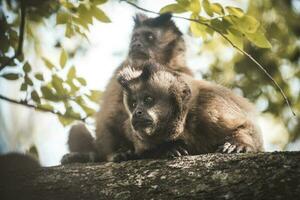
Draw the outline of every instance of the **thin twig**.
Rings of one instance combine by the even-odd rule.
[[[82,121],[82,122],[86,123],[86,118],[88,117],[83,118],[79,118],[75,116],[69,115],[67,115],[67,116],[59,112],[56,112],[51,109],[43,108],[44,107],[39,107],[35,105],[29,104],[25,101],[18,101],[4,96],[0,94],[0,99],[7,101],[11,103],[12,103],[24,106],[35,109],[36,110],[37,110],[50,113],[66,118]]]
[[[213,30],[222,36],[225,40],[229,42],[231,46],[238,50],[241,53],[257,65],[261,71],[263,71],[267,76],[273,83],[277,88],[284,99],[287,105],[291,111],[294,116],[296,116],[295,112],[294,112],[290,103],[287,97],[280,86],[259,62],[248,53],[237,46],[226,36],[220,31],[209,24],[195,19],[186,18],[186,17],[177,16],[173,15],[172,17],[174,18],[183,19],[188,21],[192,21],[203,25]],[[121,2],[125,2],[142,11],[154,14],[160,15],[160,13],[149,10],[141,7],[127,0],[121,0]]]
[[[26,10],[26,0],[21,0],[21,19],[19,29],[19,34],[18,47],[16,51],[15,50],[15,55],[5,62],[0,67],[0,71],[4,69],[7,66],[16,58],[20,55],[22,54],[23,46],[24,36],[25,28]]]

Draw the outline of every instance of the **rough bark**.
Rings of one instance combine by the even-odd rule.
[[[64,199],[141,199],[249,199],[299,199],[300,193],[300,152],[274,152],[272,153],[246,154],[208,154],[204,155],[183,157],[172,160],[141,160],[118,163],[76,164],[44,168],[38,168],[34,170],[19,170],[9,169],[1,170],[0,191],[0,199],[41,199],[45,200]]]

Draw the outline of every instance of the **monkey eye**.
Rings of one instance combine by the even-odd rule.
[[[132,108],[135,108],[137,105],[137,101],[136,100],[132,100],[131,103]]]
[[[150,96],[146,96],[144,99],[144,103],[147,105],[149,105],[153,103],[154,99]]]
[[[150,33],[146,33],[146,39],[149,41],[153,41],[154,39],[154,35],[153,34],[149,32]]]

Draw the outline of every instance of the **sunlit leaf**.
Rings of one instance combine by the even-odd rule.
[[[75,119],[71,119],[66,117],[58,116],[58,118],[60,122],[63,126],[67,126],[71,124],[74,120]]]
[[[27,84],[23,83],[22,84],[20,88],[21,91],[26,91],[27,89]]]
[[[238,17],[242,17],[244,16],[244,12],[241,8],[228,6],[225,8],[230,15],[233,15]]]
[[[240,32],[234,29],[230,28],[229,27],[227,34],[225,36],[236,46],[240,49],[243,49],[243,34]]]
[[[207,31],[207,27],[205,25],[192,21],[191,20],[190,26],[191,34],[192,32],[193,36],[197,37],[201,37],[206,38],[207,34],[206,29]],[[191,19],[198,19],[198,16],[193,14],[191,15]]]
[[[70,18],[68,13],[64,12],[58,12],[56,18],[56,24],[64,24],[68,23]]]
[[[201,12],[200,0],[191,0],[189,6],[189,10],[193,12],[195,14],[199,14],[200,10]]]
[[[102,22],[108,23],[111,22],[111,21],[108,16],[103,12],[105,11],[103,11],[99,8],[95,6],[93,6],[91,10],[93,16],[98,20]]]
[[[59,77],[56,75],[52,75],[52,82],[53,86],[55,89],[57,93],[57,94],[62,96],[65,95],[66,91],[65,87],[64,89],[62,82],[63,84],[63,80]]]
[[[26,73],[30,72],[31,71],[31,67],[29,63],[27,62],[26,62],[23,67],[23,71]]]
[[[77,79],[78,83],[79,81],[81,85],[86,86],[87,84],[86,80],[84,78],[78,77]]]
[[[98,103],[102,94],[102,92],[97,90],[90,90],[91,94],[89,95],[88,96],[88,97],[91,101],[96,102]]]
[[[230,18],[232,22],[238,30],[239,30],[244,33],[255,33],[260,25],[260,23],[253,17],[248,15],[244,15],[243,17],[230,16]]]
[[[38,104],[37,107],[40,108],[45,109],[50,111],[54,111],[54,107],[52,105],[48,104]]]
[[[42,86],[41,89],[41,91],[43,95],[43,97],[49,100],[54,101],[59,101],[59,99],[51,89],[46,86]]]
[[[9,73],[1,75],[3,77],[8,80],[16,80],[21,76],[18,74],[12,73]]]
[[[67,79],[70,80],[74,79],[76,76],[76,70],[74,66],[72,66],[69,71],[67,75]]]
[[[42,59],[44,62],[47,68],[51,70],[51,69],[55,67],[53,63],[46,58],[44,56]]]
[[[259,29],[256,33],[245,33],[246,36],[248,40],[255,44],[257,46],[261,48],[271,48],[272,46],[271,44],[266,37],[263,30],[261,29],[263,28]]]
[[[203,7],[205,11],[208,15],[212,17],[213,15],[213,11],[211,9],[209,0],[203,0],[202,4],[203,2]]]
[[[36,73],[35,76],[35,78],[41,81],[45,80],[44,79],[43,74],[39,73]]]
[[[62,49],[60,57],[60,65],[63,69],[65,67],[68,57],[68,56],[67,52],[63,49]]]
[[[32,82],[31,78],[30,78],[27,76],[26,75],[24,79],[26,84],[32,86],[33,86],[33,82]]]
[[[108,0],[90,0],[92,4],[93,3],[94,5],[98,5],[106,3]]]
[[[181,13],[186,12],[186,9],[179,4],[170,4],[168,5],[167,5],[160,9],[160,13],[165,13],[169,12],[176,13]]]
[[[31,96],[32,100],[36,102],[36,103],[40,103],[40,98],[38,94],[34,89],[31,93]]]

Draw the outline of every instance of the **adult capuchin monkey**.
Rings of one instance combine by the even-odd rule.
[[[64,156],[62,160],[62,164],[76,162],[114,161],[116,157],[115,155],[133,148],[133,144],[125,136],[124,123],[128,118],[123,102],[123,95],[121,87],[118,83],[116,77],[119,71],[129,65],[133,68],[137,69],[141,69],[143,63],[151,60],[163,65],[169,69],[177,72],[192,75],[191,70],[186,66],[185,53],[185,43],[183,39],[182,34],[171,19],[171,14],[167,13],[154,18],[150,18],[142,14],[137,14],[134,20],[135,25],[132,33],[129,51],[127,58],[116,70],[108,84],[105,92],[101,100],[100,109],[96,116],[96,140],[92,137],[89,131],[85,128],[83,124],[76,125],[71,128],[68,143],[71,153]]]

